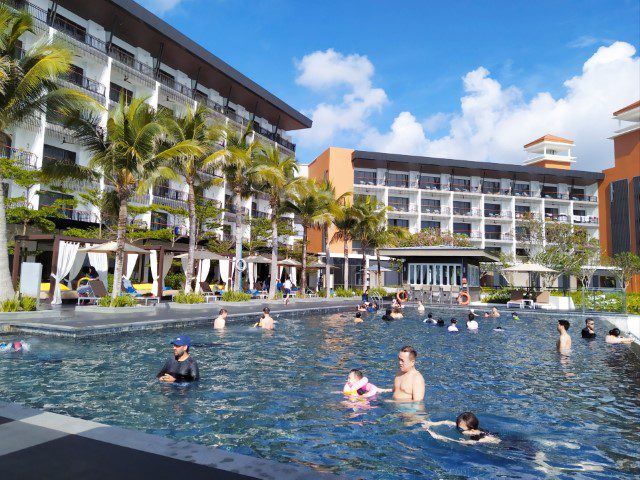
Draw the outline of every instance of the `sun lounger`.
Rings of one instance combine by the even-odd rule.
[[[102,298],[109,295],[103,283],[98,279],[94,279],[89,281],[89,286],[91,287],[92,295],[86,296],[79,296],[77,300],[77,305],[95,303]],[[81,303],[83,302],[89,302],[87,303]]]
[[[132,297],[137,301],[145,304],[143,305],[148,306],[150,302],[155,303],[157,305],[159,304],[159,300],[156,296],[149,294],[143,294],[137,291],[130,281],[123,276],[122,283],[122,287],[126,294],[130,295]]]
[[[524,299],[524,292],[519,290],[511,291],[511,297],[507,304],[507,308],[527,308],[525,307],[534,308],[534,302],[528,299]]]
[[[550,302],[550,291],[546,291],[540,293],[536,298],[534,304],[534,308],[539,309],[556,309]]]
[[[220,295],[218,295],[214,292],[213,291],[208,283],[203,281],[204,282],[200,282],[200,287],[201,291],[205,298],[205,303],[209,303],[210,300],[215,302],[219,300],[220,299]]]

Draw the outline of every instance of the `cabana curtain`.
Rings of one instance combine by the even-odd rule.
[[[200,282],[204,282],[208,276],[211,264],[211,259],[201,259],[200,264],[198,271],[198,279],[196,283],[195,290],[196,292],[200,292],[201,288],[200,287]]]
[[[62,302],[61,296],[60,281],[66,277],[69,273],[75,260],[76,255],[80,244],[75,242],[71,242],[61,241],[59,245],[59,249],[57,265],[57,271],[50,274],[54,281],[54,292],[51,304],[61,304]]]
[[[103,253],[89,252],[88,255],[90,265],[94,267],[98,274],[100,281],[102,282],[106,289],[108,289],[108,261],[107,254]]]
[[[125,276],[128,280],[130,280],[139,255],[140,254],[130,253],[127,257],[127,262]]]

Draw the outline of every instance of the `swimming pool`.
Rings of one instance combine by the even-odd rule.
[[[573,352],[566,358],[555,352],[555,321],[552,317],[523,314],[519,323],[509,319],[480,319],[480,332],[449,334],[445,328],[424,325],[415,310],[409,309],[405,320],[389,323],[365,314],[365,324],[352,324],[352,314],[290,317],[280,315],[275,332],[253,330],[248,322],[229,321],[224,332],[205,328],[153,331],[78,341],[39,337],[26,338],[33,346],[29,353],[0,355],[0,398],[70,415],[285,462],[296,462],[321,470],[374,479],[455,478],[544,478],[631,478],[640,474],[640,362],[629,346],[604,345],[605,323],[597,322],[598,341],[590,342],[579,338],[582,325],[572,324]],[[417,365],[428,385],[423,410],[387,402],[388,394],[361,406],[345,403],[339,391],[350,368],[362,368],[372,383],[386,387],[392,385],[398,349],[408,343],[419,352]],[[479,415],[482,427],[499,435],[504,441],[497,446],[466,446],[434,440],[418,423],[421,419],[451,419],[466,409]],[[204,346],[191,349],[200,366],[200,385],[184,388],[159,384],[154,377],[170,354],[169,339],[181,333],[189,334],[193,342]],[[456,433],[445,428],[437,431],[455,437]],[[492,331],[500,323],[506,332]]]

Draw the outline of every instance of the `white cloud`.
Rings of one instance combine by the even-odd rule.
[[[344,129],[357,136],[354,147],[389,152],[519,164],[525,157],[522,146],[529,141],[548,133],[572,139],[576,142],[577,169],[600,170],[613,163],[613,150],[611,141],[607,139],[617,126],[611,119],[612,112],[640,99],[640,61],[633,46],[623,42],[617,42],[605,47],[601,47],[585,62],[581,73],[563,82],[567,92],[557,99],[547,92],[540,92],[528,101],[516,86],[502,86],[485,67],[480,67],[463,76],[464,95],[460,100],[460,111],[453,113],[437,113],[421,121],[409,112],[402,112],[395,118],[388,131],[381,131],[367,124],[368,114],[355,114],[352,105],[343,103],[339,105],[320,104],[313,113],[322,121],[320,125],[322,133],[317,135],[328,146]],[[349,120],[342,117],[343,112],[349,117],[357,117],[357,127]],[[338,58],[363,58],[357,56],[343,57],[338,53],[330,51]],[[430,135],[436,131],[445,132],[439,136]],[[323,80],[319,83],[331,85],[331,81]],[[384,102],[378,102],[375,107],[380,108]],[[368,91],[377,90],[369,84]],[[371,80],[368,73],[364,78]]]
[[[320,103],[310,114],[314,124],[312,129],[300,132],[299,137],[308,145],[325,145],[339,132],[359,132],[367,127],[367,121],[372,113],[380,110],[387,101],[387,96],[383,89],[373,87],[371,79],[374,73],[373,65],[366,56],[354,55],[344,55],[331,49],[324,51],[317,51],[303,57],[296,65],[299,73],[296,82],[315,91],[322,92],[338,89],[344,93],[336,103]]]
[[[180,4],[182,0],[138,0],[139,3],[146,8],[159,15],[162,15],[167,12],[173,9]]]

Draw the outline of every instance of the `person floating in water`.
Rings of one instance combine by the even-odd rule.
[[[491,317],[492,318],[498,318],[500,317],[500,313],[497,309],[496,307],[492,307],[492,308],[489,312],[485,312],[484,317],[487,318]]]
[[[273,319],[270,315],[270,309],[267,307],[263,307],[263,314],[260,320],[253,326],[269,330],[274,330],[274,323],[275,323]]]
[[[481,443],[486,443],[495,444],[500,443],[500,439],[496,436],[484,431],[479,428],[479,421],[476,415],[471,412],[463,412],[457,417],[455,422],[448,420],[433,422],[428,421],[423,422],[423,426],[430,434],[434,438],[439,440],[456,442],[467,445]],[[456,427],[465,438],[461,440],[454,439],[444,436],[432,431],[430,428],[441,425]]]
[[[512,319],[515,321],[519,321],[520,319],[520,318],[517,312],[512,312],[511,315],[512,315]]]
[[[468,315],[467,326],[467,330],[477,331],[479,327],[478,323],[475,319],[475,314],[470,312]]]
[[[412,346],[403,346],[398,355],[398,359],[399,369],[395,376],[393,390],[393,399],[397,401],[408,402],[418,402],[423,400],[425,395],[425,382],[423,376],[415,367],[417,352]]]
[[[361,323],[363,322],[362,315],[360,312],[356,312],[355,316],[354,323]]]
[[[457,321],[454,317],[450,320],[450,324],[448,328],[447,329],[448,332],[457,332],[459,331],[457,327]]]
[[[391,317],[394,319],[401,319],[404,317],[402,312],[400,308],[393,308],[392,312],[391,313]]]
[[[226,324],[226,318],[229,312],[225,309],[223,308],[219,310],[219,314],[218,316],[214,321],[213,328],[216,329],[224,329]]]
[[[587,318],[585,321],[586,326],[582,329],[581,333],[581,337],[587,339],[594,339],[596,338],[596,334],[594,329],[595,325],[593,318]]]
[[[621,331],[617,328],[615,328],[610,330],[608,334],[605,338],[606,343],[611,344],[628,344],[633,342],[632,338],[621,337]]]
[[[428,323],[433,324],[437,323],[435,319],[433,318],[433,314],[430,312],[425,320],[423,320],[423,323]]]
[[[6,343],[0,343],[0,352],[18,352],[25,351],[25,352],[30,350],[30,345],[23,340],[19,341],[14,341]]]
[[[356,308],[357,311],[360,312],[365,312],[367,311],[368,305],[366,304],[359,304]]]
[[[189,349],[191,342],[189,337],[185,335],[177,337],[171,342],[173,349],[173,357],[167,361],[161,371],[157,374],[157,378],[162,382],[172,383],[175,382],[190,382],[199,380],[199,369],[196,361],[189,353]]]
[[[436,324],[438,325],[436,326],[444,327],[445,323],[445,322],[442,318],[438,318]]]
[[[571,349],[571,338],[567,332],[571,324],[566,320],[558,320],[557,330],[559,334],[559,338],[557,342],[557,349],[562,352],[567,351]]]
[[[370,313],[374,313],[378,311],[379,309],[379,307],[377,303],[375,302],[371,303],[370,303],[367,308],[366,311]]]
[[[417,311],[420,313],[424,313],[425,311],[425,307],[422,302],[423,301],[418,300]]]
[[[368,398],[374,396],[378,393],[391,392],[391,389],[382,389],[377,387],[368,381],[367,377],[364,376],[361,370],[356,369],[352,369],[349,373],[347,380],[343,388],[343,394],[351,396],[356,396]]]

